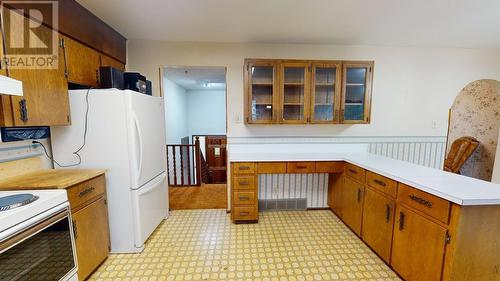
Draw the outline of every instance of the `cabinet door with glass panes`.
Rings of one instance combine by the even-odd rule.
[[[340,119],[339,113],[340,111],[340,98],[342,75],[341,76],[342,68],[340,62],[313,62],[312,67],[311,107],[310,122],[313,123],[339,123]]]
[[[369,62],[343,62],[343,78],[341,108],[341,123],[349,124],[360,123],[370,123],[371,94],[371,81],[373,67],[373,63]]]
[[[246,104],[247,102],[246,119],[246,123],[274,123],[277,119],[278,87],[278,63],[270,60],[263,61],[255,60],[248,60],[246,63],[246,73],[245,78],[246,88]]]
[[[280,123],[305,123],[309,122],[309,99],[310,77],[310,63],[306,62],[283,62],[280,66],[280,92],[281,96],[280,103]]]

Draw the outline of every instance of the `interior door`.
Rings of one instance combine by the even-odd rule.
[[[137,189],[166,170],[166,150],[164,106],[163,98],[150,96],[131,91],[125,91],[126,105],[128,109],[128,124],[130,140],[132,161],[131,170],[133,185],[132,189]]]
[[[145,242],[151,234],[163,220],[168,217],[168,191],[166,177],[166,173],[163,173],[152,181],[139,189],[132,191],[133,210],[135,223],[134,229],[135,233],[134,238],[136,247],[139,248],[143,246]]]
[[[205,148],[206,154],[207,162],[212,181],[211,183],[218,184],[225,184],[227,181],[227,168],[226,145],[226,136],[206,136],[205,140],[206,150]]]

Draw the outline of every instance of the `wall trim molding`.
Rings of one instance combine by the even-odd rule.
[[[441,143],[446,142],[446,136],[350,136],[328,137],[320,137],[316,136],[310,137],[282,136],[251,137],[232,137],[228,136],[227,138],[228,144],[302,144],[321,143],[325,144],[332,143],[361,144],[382,143]]]

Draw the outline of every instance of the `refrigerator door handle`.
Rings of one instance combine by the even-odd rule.
[[[139,122],[135,114],[133,114],[134,123],[137,137],[138,141],[137,143],[139,147],[137,149],[139,153],[138,160],[138,170],[137,179],[139,179],[141,175],[143,162],[143,142],[142,131],[140,127]]]

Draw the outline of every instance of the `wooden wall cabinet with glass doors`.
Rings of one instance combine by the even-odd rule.
[[[269,124],[277,122],[278,84],[278,62],[273,60],[252,60],[245,63],[245,106],[248,110],[245,110],[245,122],[252,124]]]
[[[245,123],[250,124],[360,124],[370,123],[372,74],[373,62],[363,62],[353,61],[347,62],[333,61],[293,60],[265,59],[245,59]]]

